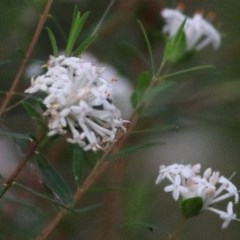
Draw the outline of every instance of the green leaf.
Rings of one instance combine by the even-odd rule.
[[[90,211],[94,210],[103,206],[102,204],[98,204],[90,205],[86,207],[78,209],[73,209],[63,204],[58,202],[55,200],[50,198],[50,197],[39,192],[20,183],[16,182],[15,181],[14,185],[23,189],[35,195],[36,196],[51,202],[54,204],[56,204],[58,206],[68,210],[69,211],[75,214],[80,215]]]
[[[36,106],[29,103],[30,102],[22,101],[22,104],[24,108],[31,117],[35,120],[38,125],[39,126],[44,130],[48,129],[47,128],[47,125],[46,120],[45,122],[42,116],[37,110]]]
[[[79,55],[83,52],[86,51],[89,46],[96,40],[97,36],[98,35],[91,35],[86,39],[85,39],[75,51],[73,54],[74,56],[78,56]]]
[[[193,67],[186,69],[175,72],[161,76],[161,79],[165,79],[173,77],[180,76],[184,74],[185,74],[198,71],[201,70],[212,69],[215,67],[212,65],[201,65],[199,66]]]
[[[107,160],[114,161],[112,160],[117,160],[126,156],[137,151],[138,150],[153,146],[154,145],[159,143],[149,143],[147,144],[140,144],[128,147],[125,148],[120,150],[119,152],[118,150],[118,153],[111,155],[110,154],[107,158]]]
[[[80,185],[82,181],[83,169],[83,162],[84,158],[82,150],[79,148],[74,148],[73,151],[73,164],[72,162],[73,168],[73,172],[75,181],[77,185],[77,186],[81,186]]]
[[[137,85],[137,89],[140,93],[144,93],[144,92],[148,87],[150,83],[152,78],[152,74],[147,71],[143,71],[145,72],[142,72],[139,78]]]
[[[51,43],[53,51],[54,56],[56,56],[60,53],[59,52],[56,39],[51,29],[47,27],[46,28],[46,29],[48,33]]]
[[[184,216],[188,218],[191,217],[198,216],[203,206],[203,199],[200,197],[192,197],[194,198],[189,198],[182,201],[181,205],[181,209]]]
[[[93,204],[95,205],[91,205],[80,209],[75,209],[75,211],[79,214],[83,214],[90,211],[97,209],[104,206],[102,205],[104,204]]]
[[[65,52],[67,55],[71,55],[73,51],[74,45],[75,45],[78,38],[83,27],[85,22],[86,22],[87,18],[88,18],[89,12],[87,12],[81,16],[81,15],[76,6],[75,5],[73,16],[71,27],[68,39],[67,44],[65,51]]]
[[[150,89],[149,90],[145,96],[145,100],[147,100],[149,98],[153,98],[157,95],[169,88],[175,85],[176,83],[172,81],[166,81],[168,82],[163,82],[160,84]]]
[[[160,127],[150,128],[146,129],[136,130],[131,132],[131,135],[140,134],[153,133],[167,131],[173,129],[177,129],[180,127],[174,124],[170,124],[168,125],[164,125]]]
[[[142,23],[140,22],[142,21],[137,20],[139,21],[137,21],[142,31],[144,38],[146,42],[149,55],[151,66],[152,70],[152,74],[156,73],[155,72],[155,68],[154,64],[153,55],[150,42],[148,37],[147,34],[147,33]]]
[[[69,186],[62,177],[60,173],[40,154],[37,155],[37,160],[38,166],[42,174],[44,182],[49,189],[54,193],[56,197],[66,204],[71,204],[73,201],[72,196],[72,192]]]
[[[14,182],[14,185],[23,189],[35,195],[36,196],[51,202],[56,205],[65,209],[66,209],[71,212],[79,215],[82,213],[80,212],[79,214],[79,210],[75,210],[59,202],[54,199],[51,198],[47,195],[41,193],[20,183],[16,182]]]
[[[131,96],[131,100],[130,98],[131,102],[131,103],[133,107],[133,108],[137,108],[138,104],[138,98],[137,91],[134,91]]]
[[[135,108],[140,104],[142,103],[144,95],[148,88],[150,84],[152,79],[152,75],[148,71],[144,71],[146,72],[141,73],[138,80],[137,84],[136,89],[132,95],[131,97],[131,101],[134,108]]]
[[[184,58],[184,57],[187,53],[186,40],[186,36],[184,30],[184,26],[186,22],[186,19],[185,19],[180,26],[177,32],[173,37],[169,37],[165,48],[164,51],[163,62],[167,62],[174,63]]]
[[[5,193],[6,186],[2,185],[0,185],[0,197],[2,197],[3,193]]]
[[[36,110],[36,106],[34,106],[28,102],[24,101],[23,100],[22,104],[25,109],[31,117],[36,119],[40,120],[42,119],[42,115]]]
[[[0,131],[0,135],[2,135],[10,137],[16,139],[25,140],[32,141],[33,139],[29,134],[25,134],[17,133],[8,132]]]

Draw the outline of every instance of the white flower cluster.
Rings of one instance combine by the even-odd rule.
[[[200,13],[195,13],[192,18],[185,16],[180,10],[176,9],[170,9],[166,8],[161,11],[161,14],[164,19],[166,23],[163,29],[163,32],[168,34],[172,38],[177,32],[180,26],[186,18],[186,21],[184,27],[184,31],[186,38],[187,46],[187,50],[200,50],[211,44],[215,50],[216,49],[219,48],[221,41],[221,37],[219,32],[206,20],[203,17]]]
[[[200,198],[202,201],[201,209],[199,209],[199,212],[207,210],[211,211],[219,215],[219,217],[224,221],[221,228],[227,228],[229,224],[232,220],[237,220],[236,215],[233,211],[233,202],[229,201],[227,205],[227,211],[222,211],[211,206],[216,203],[232,197],[234,198],[234,202],[236,205],[239,201],[239,195],[238,191],[236,187],[230,180],[225,177],[220,175],[219,171],[214,171],[210,168],[205,170],[202,176],[200,175],[201,165],[197,164],[193,166],[189,165],[175,164],[167,166],[161,165],[158,178],[156,180],[156,184],[160,183],[164,179],[170,180],[171,184],[165,187],[164,190],[166,192],[172,192],[173,199],[176,201],[180,198],[182,201],[195,198]]]
[[[106,70],[102,73],[102,77],[107,80],[110,80],[115,79],[117,82],[117,87],[116,87],[112,89],[112,93],[114,97],[114,103],[120,110],[123,118],[128,120],[133,112],[133,108],[130,99],[133,92],[133,85],[132,85],[130,80],[124,77],[112,66],[106,63],[100,61],[92,54],[88,52],[85,52],[85,53],[81,55],[81,58],[87,61],[93,62],[94,63],[99,66],[104,68]]]
[[[33,93],[40,91],[47,94],[43,102],[47,109],[43,114],[48,118],[49,136],[57,134],[65,134],[69,131],[73,137],[67,138],[68,142],[79,144],[84,150],[91,150],[95,151],[99,149],[103,149],[109,145],[109,143],[114,141],[117,132],[119,128],[125,130],[123,121],[119,110],[112,102],[112,85],[101,76],[105,69],[97,66],[91,62],[75,57],[67,57],[63,55],[56,58],[51,55],[47,65],[47,73],[31,79],[31,86],[24,92]]]

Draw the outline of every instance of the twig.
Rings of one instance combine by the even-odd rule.
[[[4,99],[0,109],[0,117],[2,116],[10,101],[13,95],[22,76],[26,69],[28,63],[30,59],[38,39],[43,28],[48,17],[48,15],[54,0],[47,0],[45,8],[40,18],[34,34],[27,51],[23,61],[15,77],[10,89],[7,93],[6,97]]]
[[[5,187],[0,194],[0,198],[4,197],[3,196],[12,185],[15,180],[21,172],[25,166],[26,164],[35,153],[39,146],[42,142],[42,139],[43,141],[45,137],[45,133],[42,137],[40,137],[39,141],[33,141],[30,146],[28,153],[24,156],[23,160],[22,160],[14,171],[6,181],[3,185],[5,186]]]

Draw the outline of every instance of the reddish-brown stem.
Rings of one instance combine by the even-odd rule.
[[[27,51],[23,61],[14,79],[10,89],[7,93],[5,99],[4,99],[0,109],[0,116],[2,116],[10,101],[13,95],[22,76],[26,69],[28,63],[30,59],[38,39],[43,28],[47,19],[48,15],[54,0],[47,0],[44,11],[40,17],[39,21],[34,34]]]
[[[33,141],[30,146],[29,149],[28,153],[26,154],[22,160],[18,165],[17,167],[10,176],[5,182],[4,185],[5,187],[0,194],[0,199],[3,196],[12,185],[15,180],[19,175],[25,166],[26,164],[29,160],[35,153],[39,146],[39,145],[44,138],[45,135],[38,140],[40,141]]]

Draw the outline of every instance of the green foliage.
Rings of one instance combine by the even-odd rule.
[[[212,65],[201,65],[199,66],[193,67],[186,69],[175,72],[161,76],[161,79],[165,79],[174,77],[183,75],[184,74],[198,71],[201,70],[199,71],[203,70],[212,69],[215,67]]]
[[[22,101],[22,104],[25,109],[30,116],[36,120],[38,120],[42,119],[42,117],[40,113],[36,110],[36,107],[28,102],[24,101],[23,103]]]
[[[88,213],[86,212],[92,211],[96,209],[100,208],[104,205],[100,204],[95,204],[93,205],[92,205],[79,209],[74,210],[76,213],[81,214]]]
[[[73,14],[72,22],[68,39],[66,47],[65,52],[67,55],[71,55],[73,53],[73,49],[79,36],[82,29],[88,17],[89,13],[89,12],[86,13],[81,16],[81,15],[76,6],[75,6]]]
[[[79,148],[74,148],[73,151],[73,156],[72,163],[74,178],[77,185],[77,186],[81,186],[80,185],[82,181],[83,173],[83,166],[84,156],[82,150]]]
[[[165,81],[167,82],[162,82],[162,83],[150,89],[149,90],[146,95],[145,97],[145,101],[147,100],[155,97],[159,94],[163,92],[164,92],[171,87],[173,87],[176,83],[173,81]]]
[[[146,71],[142,73],[141,74],[139,77],[136,88],[131,97],[131,101],[134,108],[137,108],[143,101],[144,95],[148,88],[150,84],[152,79],[152,75],[147,71]]]
[[[50,197],[39,192],[20,183],[16,182],[15,183],[14,185],[27,191],[38,197],[46,200],[60,207],[68,210],[70,212],[79,215],[83,214],[96,209],[102,207],[102,204],[95,204],[91,205],[78,209],[74,209],[51,198]],[[28,207],[33,207],[23,202],[19,202],[19,204],[24,204]]]
[[[80,55],[83,52],[96,40],[97,36],[96,34],[92,34],[89,36],[84,40],[82,42],[77,48],[76,45],[77,42],[84,25],[89,15],[89,12],[87,12],[82,15],[81,14],[78,10],[77,6],[75,6],[73,14],[72,21],[68,38],[65,50],[65,54],[69,56],[71,55],[76,56]],[[51,43],[54,55],[56,56],[59,54],[59,50],[57,44],[56,38],[50,28],[47,27],[46,29],[48,33]]]
[[[155,69],[153,55],[149,39],[148,38],[147,33],[142,23],[140,22],[142,21],[137,21],[142,31],[145,41],[147,45],[148,52],[150,60],[151,67],[152,73],[153,74],[155,73]]]
[[[108,156],[107,159],[107,160],[111,160],[111,161],[120,159],[121,158],[125,158],[123,157],[127,156],[132,153],[136,152],[138,150],[153,146],[154,145],[158,143],[147,143],[145,144],[138,144],[128,147],[124,148],[120,150],[116,153]]]
[[[164,62],[175,63],[182,59],[186,55],[187,51],[186,42],[186,37],[184,31],[184,26],[186,22],[186,19],[185,19],[180,26],[177,32],[173,37],[169,37],[166,45],[164,50],[163,61]]]
[[[59,50],[58,48],[56,39],[51,29],[47,27],[46,28],[46,29],[48,33],[51,43],[53,51],[54,56],[57,56],[59,54]]]
[[[72,196],[72,192],[69,186],[62,177],[60,173],[40,154],[38,154],[37,157],[37,161],[39,169],[42,174],[44,182],[49,189],[53,192],[56,198],[60,200],[64,203],[67,204],[71,204],[73,201]]]
[[[144,182],[139,181],[138,183],[134,182],[127,185],[126,192],[126,202],[124,210],[125,210],[125,221],[123,222],[123,226],[127,232],[130,237],[125,239],[148,239],[142,234],[144,233],[158,229],[158,227],[153,225],[149,223],[148,213],[149,209],[149,203],[151,203],[153,198],[153,192],[146,178]]]
[[[74,52],[73,55],[76,56],[80,55],[83,52],[96,40],[97,36],[98,35],[90,35],[90,36],[86,38]]]
[[[173,124],[167,124],[169,125],[164,125],[159,127],[151,128],[144,129],[138,130],[133,131],[131,134],[141,134],[154,133],[166,131],[173,129],[177,129],[178,127],[177,125]]]
[[[201,197],[192,197],[194,198],[189,198],[182,201],[181,205],[181,209],[183,214],[186,218],[193,217],[199,215],[200,212],[203,206],[203,201]]]
[[[47,124],[44,120],[42,116],[38,111],[36,105],[34,105],[26,101],[22,101],[22,104],[27,113],[28,113],[37,125],[39,127],[43,130],[46,130],[47,128]],[[38,106],[40,103],[38,100],[37,102]]]
[[[14,139],[24,140],[31,141],[34,139],[28,134],[14,133],[10,132],[0,131],[0,135],[6,136]]]

